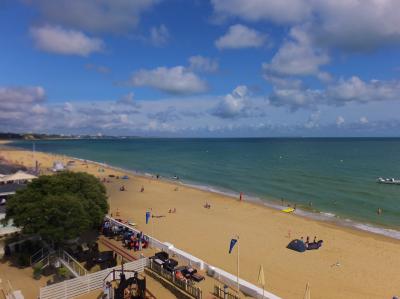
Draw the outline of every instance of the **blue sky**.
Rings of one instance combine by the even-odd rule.
[[[37,132],[75,134],[98,134],[180,137],[225,136],[229,137],[308,136],[399,136],[400,69],[400,2],[393,0],[324,0],[113,0],[84,0],[80,1],[58,0],[4,0],[0,5],[0,33],[2,38],[0,61],[0,131]]]

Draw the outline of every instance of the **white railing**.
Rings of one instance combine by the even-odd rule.
[[[122,266],[118,266],[82,276],[59,283],[44,287],[40,288],[40,299],[67,299],[77,297],[86,293],[96,290],[100,290],[103,286],[104,280],[111,271],[116,270],[120,270]],[[123,265],[124,270],[128,270],[135,271],[140,273],[144,271],[144,269],[147,264],[147,258],[143,258]],[[125,274],[126,278],[130,278],[134,274],[131,272],[126,272]],[[113,277],[108,277],[107,280],[111,281]]]
[[[231,286],[236,286],[237,281],[237,277],[223,270],[213,266],[194,256],[182,250],[175,248],[174,245],[166,242],[162,243],[162,242],[150,236],[149,235],[150,244],[154,247],[167,252],[172,255],[178,256],[180,258],[185,260],[188,264],[193,265],[206,270],[211,269],[215,273],[213,277]],[[282,299],[266,290],[264,291],[259,287],[243,279],[239,278],[239,284],[240,290],[246,294],[251,296],[255,298],[261,298],[264,293],[264,299]],[[109,216],[106,216],[106,219],[110,221],[114,224],[125,227],[137,233],[140,231],[128,225],[118,221],[113,218]]]
[[[87,270],[76,260],[64,250],[60,250],[59,253],[60,262],[65,266],[66,266],[71,273],[76,277],[80,276],[84,276],[88,274]]]

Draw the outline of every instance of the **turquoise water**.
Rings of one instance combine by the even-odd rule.
[[[36,150],[40,151],[58,153],[105,163],[115,166],[147,173],[159,174],[166,177],[179,176],[183,182],[230,192],[243,192],[247,195],[263,200],[280,204],[282,198],[306,210],[310,209],[317,213],[339,220],[351,219],[360,223],[368,223],[376,226],[400,229],[400,185],[384,185],[375,183],[376,177],[400,177],[400,139],[265,139],[138,139],[115,140],[81,140],[35,141]],[[32,149],[32,142],[16,142],[16,146]],[[379,216],[375,213],[378,208],[383,208],[383,215]]]

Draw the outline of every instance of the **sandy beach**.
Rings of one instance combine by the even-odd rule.
[[[216,266],[235,274],[236,270],[236,254],[228,255],[229,240],[235,235],[240,235],[240,277],[256,284],[259,265],[264,265],[266,289],[283,298],[302,298],[307,281],[311,286],[312,298],[391,298],[395,295],[400,295],[400,241],[374,234],[288,214],[252,203],[180,185],[171,182],[129,175],[129,180],[110,178],[106,184],[112,214],[120,213],[120,217],[137,223],[139,228],[162,241],[166,241]],[[13,149],[1,146],[0,155],[13,163],[32,166],[35,160],[39,161],[42,170],[50,168],[55,160],[65,161],[72,160],[67,157],[36,152],[34,156],[31,152]],[[310,236],[311,240],[316,236],[324,241],[323,245],[319,250],[300,253],[285,249],[291,239]],[[99,172],[99,165],[77,161],[72,171],[86,171],[100,178],[106,177],[110,174],[122,176],[123,172],[105,168],[105,172]],[[145,225],[145,212],[150,209],[157,215],[166,217],[154,218],[154,232],[151,225]],[[212,206],[209,210],[203,207],[206,201]],[[118,191],[122,185],[126,186],[126,191]],[[176,214],[167,212],[176,207]],[[144,192],[139,192],[143,185]]]

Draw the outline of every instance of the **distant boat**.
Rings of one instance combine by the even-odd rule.
[[[388,178],[384,178],[380,177],[377,179],[377,183],[386,184],[393,184],[400,185],[400,179]]]

